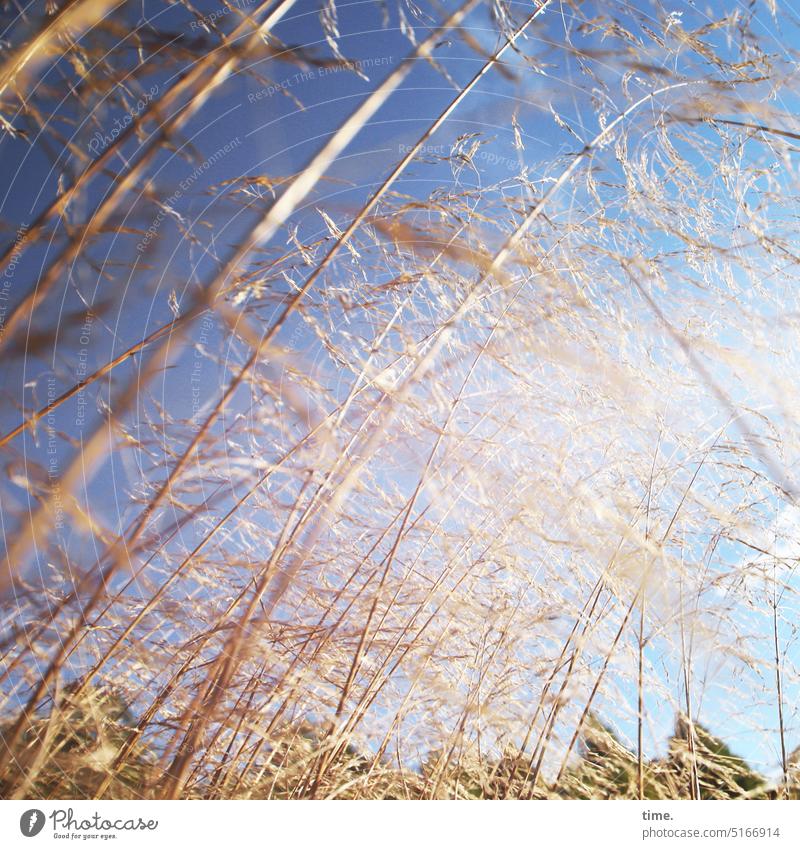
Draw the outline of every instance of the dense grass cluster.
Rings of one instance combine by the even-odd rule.
[[[659,3],[476,0],[423,2],[60,0],[22,5],[5,0],[0,57],[0,225],[0,319],[3,560],[0,564],[0,783],[4,797],[289,798],[780,798],[797,793],[793,752],[799,744],[796,568],[800,551],[798,300],[796,22],[771,3],[666,9]]]
[[[347,746],[321,781],[317,779],[317,766],[325,757],[326,729],[305,723],[275,728],[264,750],[261,768],[248,782],[237,771],[218,769],[209,780],[198,781],[188,796],[197,799],[288,799],[308,797],[351,799],[691,799],[753,799],[800,798],[799,755],[792,753],[788,781],[777,784],[756,771],[702,726],[689,724],[685,717],[679,717],[664,757],[646,761],[640,797],[637,754],[624,746],[610,729],[591,716],[585,727],[576,760],[556,782],[534,780],[535,766],[524,752],[511,748],[482,757],[474,753],[455,762],[442,750],[430,751],[415,768],[399,768],[388,759]],[[58,716],[44,715],[31,725],[11,780],[21,783],[39,758],[35,780],[26,784],[26,795],[36,798],[92,798],[102,789],[109,797],[123,799],[156,798],[160,775],[157,755],[137,743],[136,723],[117,693],[92,689],[76,700],[70,692],[64,696]],[[109,766],[122,750],[126,751],[123,769],[109,770]]]

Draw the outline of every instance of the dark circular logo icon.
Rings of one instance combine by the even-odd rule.
[[[24,812],[20,819],[20,829],[23,835],[30,837],[38,835],[44,827],[45,821],[45,815],[41,810],[35,809],[31,809]]]

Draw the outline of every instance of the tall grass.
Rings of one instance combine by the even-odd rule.
[[[366,4],[301,1],[142,5],[78,0],[8,9],[0,66],[4,241],[0,248],[0,351],[3,355],[2,488],[0,783],[4,797],[96,798],[778,798],[796,794],[798,522],[796,140],[792,20],[767,6],[705,13],[618,4],[484,1]]]

